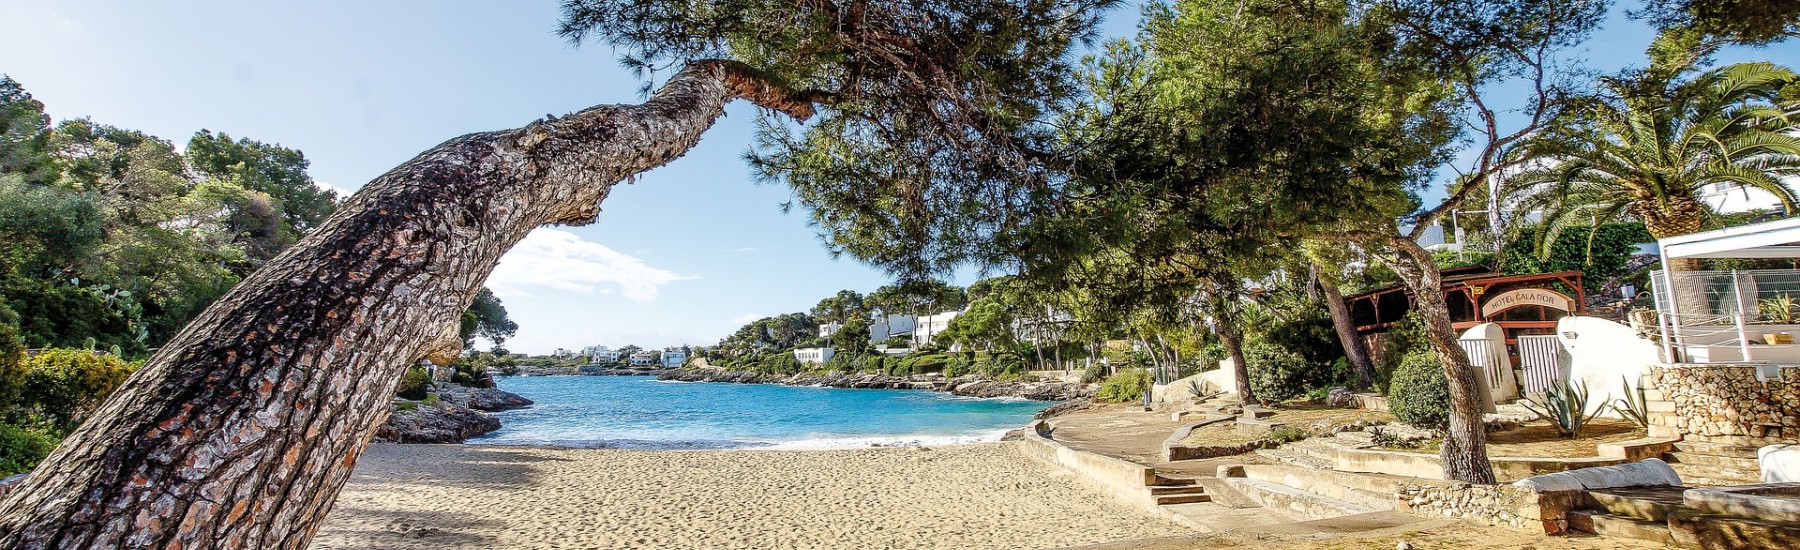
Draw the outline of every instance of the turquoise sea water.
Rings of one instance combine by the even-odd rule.
[[[996,440],[1006,431],[1027,425],[1034,413],[1052,404],[1013,398],[977,399],[919,390],[885,390],[659,381],[652,377],[560,376],[556,377],[508,377],[497,380],[500,388],[536,401],[531,408],[496,413],[504,425],[499,431],[467,441],[472,444],[533,445],[598,448],[694,449],[762,447],[861,447],[873,445],[929,445]]]

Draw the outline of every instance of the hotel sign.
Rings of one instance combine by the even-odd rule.
[[[1574,300],[1561,293],[1545,289],[1532,289],[1528,288],[1508,291],[1492,297],[1483,304],[1481,311],[1483,317],[1490,317],[1502,311],[1524,306],[1540,306],[1567,312],[1572,311]]]

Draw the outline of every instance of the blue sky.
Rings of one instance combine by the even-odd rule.
[[[0,5],[0,67],[44,102],[55,119],[87,116],[104,123],[146,131],[180,144],[201,128],[304,150],[317,180],[348,191],[439,142],[469,132],[506,128],[601,103],[637,102],[639,82],[615,63],[616,53],[606,45],[571,46],[551,32],[557,17],[554,1],[243,2],[187,0],[182,2],[10,0]],[[592,226],[541,229],[510,254],[490,280],[521,329],[508,348],[542,354],[560,346],[709,344],[753,318],[800,310],[844,287],[866,292],[888,282],[882,273],[850,259],[831,259],[801,214],[782,214],[779,205],[792,197],[787,188],[753,183],[740,157],[750,141],[754,111],[738,102],[687,156],[615,190]],[[1616,14],[1585,52],[1589,66],[1606,72],[1637,61],[1651,33]],[[1800,63],[1800,45],[1729,51],[1721,60],[1767,59],[1790,64]],[[1107,34],[1128,35],[1137,21],[1135,7],[1112,14]]]

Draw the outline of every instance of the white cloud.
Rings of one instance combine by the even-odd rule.
[[[741,256],[749,255],[758,251],[758,249],[753,247],[740,247],[742,248],[737,248],[731,251],[734,254]]]
[[[336,192],[340,199],[346,198],[355,193],[356,189],[342,187],[326,181],[315,179],[313,184],[319,188]]]
[[[742,326],[766,317],[765,315],[753,313],[746,313],[727,320],[732,326]]]
[[[530,287],[546,288],[557,291],[590,294],[597,292],[605,294],[617,293],[635,302],[650,302],[656,299],[662,287],[674,281],[695,279],[652,267],[637,258],[613,250],[601,244],[585,240],[571,232],[544,228],[534,231],[504,256],[487,281],[487,286],[502,297],[530,297]]]

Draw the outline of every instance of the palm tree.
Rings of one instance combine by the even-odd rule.
[[[1705,71],[1685,82],[1681,77],[1699,71],[1700,54],[1620,77],[1603,78],[1601,84],[1605,91],[1576,122],[1533,139],[1519,149],[1536,166],[1508,179],[1505,193],[1522,196],[1520,210],[1544,213],[1541,254],[1568,225],[1599,223],[1631,215],[1644,222],[1650,234],[1658,239],[1700,231],[1714,214],[1699,196],[1710,185],[1731,185],[1760,189],[1776,196],[1791,214],[1798,197],[1781,179],[1800,175],[1800,138],[1794,135],[1800,121],[1800,79],[1791,69],[1766,62],[1742,63]],[[1668,267],[1674,270],[1696,270],[1698,261],[1687,260]]]

